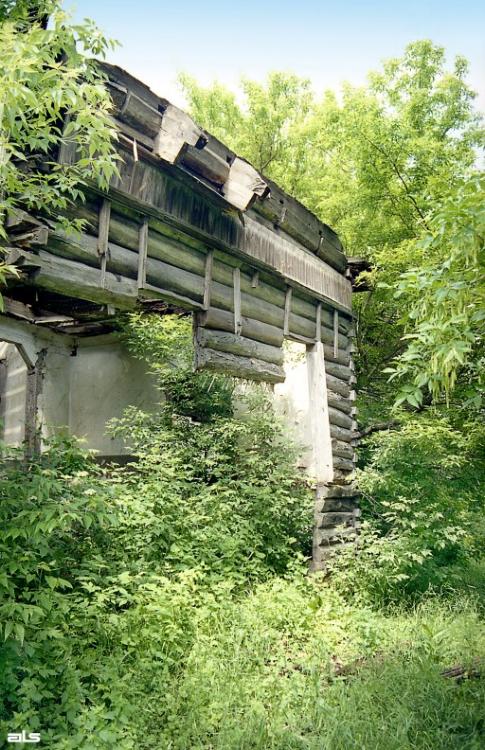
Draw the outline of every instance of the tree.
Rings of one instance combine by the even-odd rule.
[[[402,286],[396,298],[395,285],[409,269],[426,265],[430,249],[424,238],[435,231],[431,217],[473,173],[482,133],[481,121],[473,106],[474,94],[466,82],[467,62],[459,56],[448,70],[444,49],[426,40],[408,44],[402,57],[385,62],[381,71],[369,75],[367,86],[357,88],[346,84],[340,96],[328,91],[319,102],[311,96],[305,81],[294,82],[295,89],[306,95],[293,98],[286,92],[274,97],[274,75],[265,86],[243,84],[244,103],[238,107],[236,98],[220,88],[204,90],[192,82],[186,89],[194,114],[208,130],[214,125],[215,99],[220,91],[231,104],[231,132],[224,133],[225,120],[218,120],[218,135],[243,149],[242,154],[253,160],[267,143],[282,138],[285,148],[275,149],[269,173],[342,236],[348,255],[366,256],[374,264],[372,292],[356,297],[359,381],[368,396],[376,395],[381,409],[383,393],[392,396],[383,369],[406,349],[410,320],[406,313],[412,301]],[[446,262],[449,246],[434,242],[434,263]],[[279,110],[279,115],[265,116],[259,106],[262,100]],[[255,111],[262,116],[255,124]]]
[[[462,391],[469,404],[477,407],[481,406],[481,394],[485,385],[484,376],[485,353],[482,333],[485,316],[485,206],[483,200],[485,177],[477,172],[466,181],[459,183],[428,220],[428,231],[414,243],[424,258],[421,266],[404,272],[397,283],[396,297],[407,300],[404,320],[408,333],[404,336],[410,343],[389,370],[394,378],[404,380],[405,384],[398,402],[406,401],[415,405],[421,404],[426,390],[437,400],[444,392],[448,400],[462,370]]]
[[[116,132],[109,118],[110,98],[94,62],[87,55],[103,56],[111,44],[89,19],[78,25],[73,25],[57,0],[41,0],[41,2],[8,2],[0,4],[0,169],[0,243],[6,239],[5,221],[8,213],[17,207],[52,214],[57,218],[70,201],[82,198],[81,187],[91,180],[106,190],[116,169],[116,158],[112,142]],[[62,143],[68,141],[77,145],[77,155],[74,163],[67,165],[54,162]],[[0,267],[0,282],[9,270],[3,263]],[[46,29],[46,16],[51,20]]]

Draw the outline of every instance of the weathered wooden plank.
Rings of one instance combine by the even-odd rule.
[[[276,327],[266,324],[254,319],[242,315],[242,335],[247,338],[262,342],[276,347],[280,347],[283,341],[283,335],[282,330]],[[234,328],[234,322],[232,313],[211,307],[207,312],[197,317],[198,324],[210,328],[229,332],[233,332]]]
[[[137,281],[107,272],[105,279],[105,287],[101,287],[100,270],[41,251],[37,255],[26,251],[24,254],[28,263],[38,270],[25,278],[25,283],[64,295],[80,299],[84,299],[101,304],[112,304],[121,309],[131,309],[136,305],[137,295]]]
[[[106,273],[108,253],[108,242],[111,204],[109,200],[105,199],[102,203],[99,211],[98,234],[98,243],[97,247],[101,262],[101,287],[105,286]]]
[[[145,286],[150,285],[157,288],[170,290],[191,299],[195,302],[202,303],[204,288],[204,281],[203,277],[159,260],[147,257],[146,262],[146,271]],[[95,245],[96,239],[89,235],[80,235],[76,241],[67,239],[61,235],[51,236],[51,244],[49,248],[52,252],[67,259],[74,259],[88,265],[94,265],[96,257]],[[128,279],[138,279],[138,254],[111,242],[108,270]],[[231,304],[231,290],[227,286],[218,291],[229,307]]]
[[[351,428],[347,428],[337,425],[333,422],[331,422],[331,437],[349,444],[353,443],[356,437],[356,432]]]
[[[196,327],[196,341],[199,346],[246,357],[253,357],[260,360],[278,365],[283,365],[283,352],[281,347],[275,347],[241,336],[217,330],[199,327]]]
[[[333,528],[337,526],[354,527],[355,519],[355,515],[352,510],[350,511],[328,511],[321,513],[315,513],[315,524],[317,528]]]
[[[325,360],[327,362],[336,362],[339,364],[349,367],[351,362],[350,355],[348,352],[342,349],[339,350],[338,358],[336,360],[334,357],[334,352],[333,347],[326,344],[324,344]]]
[[[240,268],[234,268],[233,273],[233,299],[234,321],[234,333],[238,336],[241,332],[242,326],[241,303],[241,293],[240,272]]]
[[[349,398],[351,393],[351,389],[349,385],[343,381],[327,373],[327,385],[328,389],[335,393],[342,395],[345,398]]]
[[[280,227],[292,237],[314,252],[319,254],[322,259],[341,273],[345,271],[346,265],[346,259],[343,253],[341,244],[336,234],[328,227],[321,222],[297,200],[289,196],[277,185],[270,180],[267,180],[270,188],[270,195],[263,201],[255,203],[253,210],[269,219],[273,223]]]
[[[285,374],[283,368],[277,365],[253,358],[239,356],[206,348],[196,347],[196,359],[195,363],[196,369],[210,370],[223,373],[240,378],[273,383],[285,381]]]
[[[333,345],[334,349],[334,356],[335,360],[338,356],[339,348],[338,334],[339,328],[339,315],[338,310],[333,310],[333,321],[334,341]]]
[[[351,414],[352,404],[348,397],[336,392],[332,390],[328,384],[328,378],[327,381],[327,390],[328,402],[329,406],[346,414]]]
[[[284,315],[283,330],[284,336],[288,336],[290,332],[290,319],[291,309],[292,289],[289,285],[286,291],[285,298]]]
[[[226,159],[221,157],[206,147],[202,149],[197,149],[193,146],[188,146],[181,159],[181,163],[196,174],[213,184],[220,187],[226,183],[228,179],[230,170],[230,166]]]
[[[164,109],[158,134],[155,138],[154,147],[154,152],[163,160],[171,164],[175,164],[182,156],[186,149],[187,145],[195,146],[198,148],[203,148],[207,142],[207,138],[200,127],[196,125],[190,116],[172,104],[168,104]]]
[[[210,308],[211,296],[211,290],[213,267],[213,251],[209,250],[207,254],[205,262],[204,277],[204,284],[203,305],[205,310],[208,310]]]
[[[351,372],[350,368],[332,361],[326,361],[326,372],[331,375],[345,382],[350,384]]]
[[[222,194],[229,203],[241,211],[246,211],[254,202],[257,197],[263,198],[269,194],[269,187],[265,181],[253,166],[243,159],[236,157],[230,167],[228,178],[222,187]]]
[[[337,498],[328,498],[316,501],[315,506],[315,513],[338,512],[344,512],[353,513],[356,508],[358,501],[358,497],[355,491],[351,497]]]
[[[354,451],[353,447],[344,441],[332,439],[332,451],[334,456],[343,458],[347,458],[353,460],[354,455]]]
[[[351,416],[346,414],[339,410],[333,407],[329,407],[329,415],[330,423],[336,426],[341,427],[345,429],[351,430],[353,421]]]
[[[334,455],[334,466],[335,468],[345,472],[353,472],[355,468],[353,461],[350,459],[344,458]]]
[[[315,339],[317,343],[321,343],[321,328],[322,308],[322,304],[320,301],[317,305],[316,312],[316,326]]]
[[[148,246],[148,222],[147,218],[144,218],[140,226],[139,231],[138,256],[138,287],[143,288],[146,283],[147,252]]]

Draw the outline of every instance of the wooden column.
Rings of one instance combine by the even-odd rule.
[[[41,426],[38,419],[39,407],[39,398],[42,388],[42,384],[45,358],[47,351],[46,349],[41,350],[38,354],[34,362],[24,356],[23,352],[21,347],[17,347],[27,366],[26,396],[25,413],[25,456],[28,461],[40,453],[41,447]]]

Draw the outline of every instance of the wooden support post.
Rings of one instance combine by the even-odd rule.
[[[26,399],[25,410],[25,457],[28,461],[40,453],[41,447],[41,430],[38,421],[38,400],[42,389],[42,385],[45,357],[48,350],[44,349],[37,354],[36,362],[26,361],[27,367]]]
[[[284,336],[289,336],[290,331],[289,322],[290,318],[291,308],[292,288],[288,285],[286,292],[285,299],[284,322],[283,330]]]
[[[234,268],[233,273],[234,306],[234,331],[236,335],[240,335],[242,331],[241,299],[241,287],[240,268]]]
[[[253,288],[257,288],[259,284],[259,272],[257,271],[255,271],[252,276],[251,281],[251,287]]]
[[[207,255],[205,261],[204,283],[203,304],[203,309],[207,311],[210,307],[211,295],[212,269],[213,269],[213,252],[214,251],[210,250]]]
[[[147,262],[148,240],[148,219],[146,216],[139,228],[138,249],[139,256],[138,257],[138,288],[141,289],[146,286],[146,270]]]
[[[98,254],[101,259],[101,287],[104,288],[106,284],[106,273],[108,253],[109,225],[110,221],[111,205],[110,201],[108,199],[104,199],[99,212],[98,233],[98,246],[97,244]]]
[[[337,310],[334,310],[333,314],[333,318],[334,348],[334,358],[336,359],[338,356],[338,346],[339,342],[338,340],[339,318],[339,314]]]
[[[317,343],[321,342],[321,320],[322,304],[320,301],[317,305],[316,314],[316,333],[315,342]]]

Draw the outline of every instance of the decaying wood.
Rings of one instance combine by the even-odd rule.
[[[40,426],[38,423],[38,403],[42,388],[45,360],[47,349],[42,349],[38,354],[36,360],[27,367],[26,397],[25,412],[25,453],[27,460],[31,459],[40,452],[41,442]]]
[[[257,197],[263,199],[269,192],[269,188],[267,184],[254,167],[244,160],[236,156],[230,168],[228,178],[222,188],[222,192],[225,198],[228,202],[239,210],[246,211],[254,202]]]
[[[242,326],[241,303],[241,295],[240,272],[240,268],[234,268],[233,273],[233,299],[234,321],[234,332],[237,336],[241,334]]]
[[[344,272],[346,265],[346,259],[337,236],[332,230],[321,222],[297,200],[289,196],[278,186],[270,180],[267,180],[270,190],[270,195],[263,201],[254,203],[253,210],[264,216],[274,224],[280,227],[293,238],[318,255],[321,259],[340,272]]]
[[[400,424],[397,420],[392,420],[388,421],[375,423],[359,431],[357,435],[358,438],[361,439],[375,432],[382,431],[390,430],[398,428]]]
[[[350,415],[352,408],[352,404],[347,397],[331,389],[328,383],[328,377],[327,379],[327,394],[329,407],[331,407],[344,413]]]
[[[193,121],[187,114],[173,105],[169,104],[164,110],[159,131],[154,143],[154,151],[160,158],[174,165],[180,159],[188,145],[195,146],[198,148],[203,148],[207,142],[207,138],[201,129]]]
[[[353,430],[341,427],[330,421],[330,428],[331,436],[337,440],[350,444],[356,439],[356,434]]]
[[[211,296],[211,288],[213,269],[213,252],[211,249],[207,254],[205,262],[204,275],[204,285],[203,304],[204,310],[208,310],[210,308]]]
[[[327,386],[329,390],[336,394],[339,394],[345,398],[350,398],[351,390],[348,384],[341,380],[327,373]]]
[[[353,460],[354,455],[354,451],[353,447],[346,442],[336,439],[332,439],[332,451],[333,455],[342,458],[347,458]],[[332,433],[332,427],[331,429],[331,435]]]
[[[207,180],[217,186],[222,187],[227,181],[229,177],[230,167],[226,159],[219,156],[206,147],[202,149],[197,149],[193,146],[188,146],[181,159],[181,164],[188,168],[196,174]]]
[[[283,365],[283,352],[281,348],[268,345],[243,336],[212,329],[196,327],[196,343],[201,347],[213,349],[217,351],[225,352],[246,357],[251,357],[278,365]]]
[[[105,199],[101,205],[99,214],[98,231],[98,241],[97,248],[101,261],[101,285],[104,289],[105,284],[108,253],[108,244],[111,204],[109,200]]]
[[[282,367],[261,360],[239,356],[206,348],[196,347],[196,354],[195,365],[196,369],[210,370],[227,374],[240,378],[273,383],[283,382],[285,378],[285,374]]]
[[[138,258],[138,275],[137,282],[139,288],[143,288],[146,283],[147,253],[148,247],[148,221],[146,217],[142,222],[139,231]]]
[[[275,347],[280,347],[283,341],[283,335],[282,330],[274,326],[269,325],[255,319],[242,316],[241,320],[242,326],[241,333],[245,337],[271,345]],[[233,332],[234,326],[233,315],[228,312],[214,308],[210,308],[206,313],[197,315],[198,325],[227,332]]]
[[[351,372],[350,368],[332,361],[327,361],[325,367],[326,365],[326,372],[330,375],[341,380],[345,383],[349,383],[351,376]]]
[[[330,423],[345,429],[351,430],[353,422],[352,417],[339,410],[329,406],[329,417]]]

